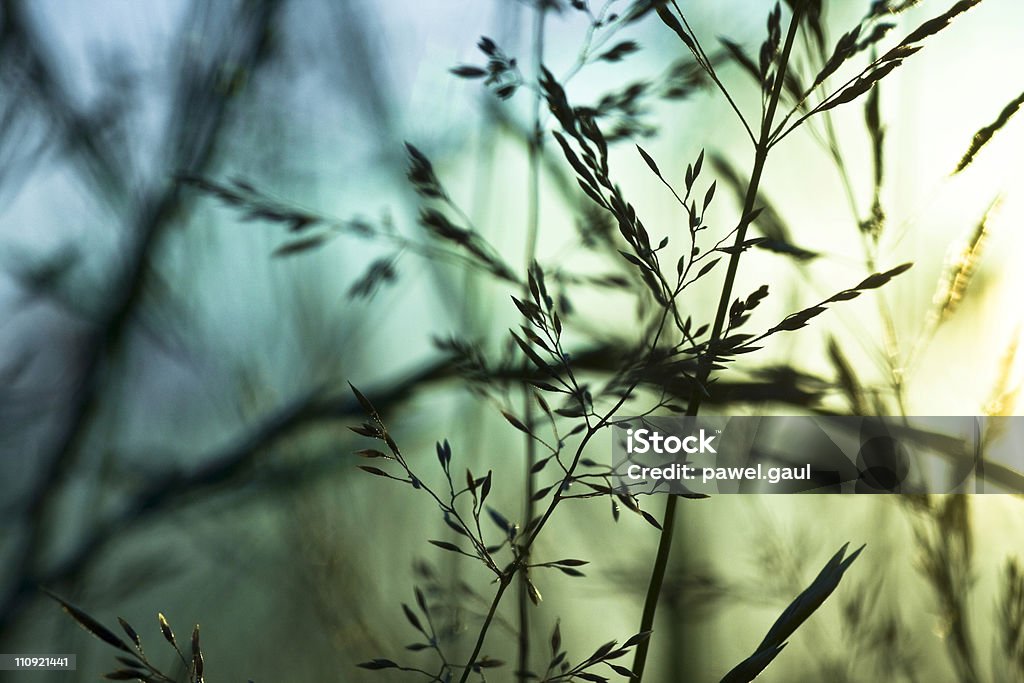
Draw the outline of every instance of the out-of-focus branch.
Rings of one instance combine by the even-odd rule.
[[[111,148],[103,139],[101,122],[81,111],[66,88],[44,47],[45,41],[37,34],[26,1],[12,0],[3,4],[2,21],[0,25],[0,50],[6,83],[23,101],[35,105],[40,120],[49,121],[56,133],[53,137],[79,166],[82,177],[92,183],[95,189],[109,200],[124,190],[125,172]]]
[[[118,510],[96,524],[55,564],[23,574],[5,597],[0,614],[0,634],[15,625],[41,586],[57,588],[61,582],[81,575],[114,538],[180,505],[199,500],[244,476],[257,458],[282,440],[294,436],[303,428],[326,421],[356,419],[364,414],[361,406],[346,391],[333,395],[310,393],[281,406],[225,445],[198,459],[202,464],[190,471],[159,474],[139,488]],[[384,417],[420,391],[429,390],[460,378],[457,361],[441,356],[402,378],[365,392]],[[756,400],[775,401],[807,408],[814,394],[797,386],[802,382],[811,383],[816,379],[793,372],[789,382],[775,380],[736,382],[717,382],[711,385],[707,403],[734,402],[740,397]],[[598,374],[613,371],[619,366],[618,353],[611,347],[600,346],[573,352],[574,363],[582,370]],[[494,378],[506,381],[541,379],[540,375],[525,377],[521,366],[517,364],[493,370]],[[659,390],[666,385],[664,379],[652,376],[647,383]],[[686,396],[690,386],[680,382],[677,395]]]
[[[122,265],[107,287],[107,303],[82,346],[80,370],[70,394],[67,412],[50,445],[39,454],[43,464],[24,507],[24,524],[12,557],[18,558],[11,585],[0,598],[0,637],[13,623],[14,616],[39,580],[41,569],[37,566],[46,548],[47,533],[61,486],[73,470],[103,394],[105,372],[119,352],[142,297],[152,268],[152,257],[165,227],[180,209],[183,200],[178,184],[161,177],[142,190],[133,208]],[[166,171],[201,172],[214,157],[233,93],[223,84],[222,61],[229,58],[252,73],[268,55],[268,33],[279,3],[271,0],[243,5],[246,16],[233,17],[231,42],[207,64],[183,66],[164,150]],[[15,35],[26,49],[29,81],[34,84],[46,107],[65,114],[56,117],[68,138],[82,143],[105,176],[122,180],[121,172],[98,144],[96,131],[66,103],[66,94],[57,89],[57,79],[32,33],[27,15],[19,2],[5,4],[3,32]],[[88,539],[104,538],[109,529],[102,524],[86,535]],[[92,543],[83,543],[77,552],[88,554]]]
[[[0,605],[0,637],[13,627],[41,586],[56,587],[61,582],[80,575],[112,539],[128,530],[190,500],[196,500],[243,475],[258,456],[285,438],[314,423],[331,419],[351,419],[364,415],[361,406],[347,393],[326,397],[309,394],[283,405],[226,445],[200,458],[201,465],[191,471],[160,474],[144,485],[113,513],[97,523],[58,562],[47,568],[22,573]],[[390,410],[411,396],[416,389],[428,383],[455,376],[454,367],[445,359],[428,365],[416,373],[369,394],[382,411]]]

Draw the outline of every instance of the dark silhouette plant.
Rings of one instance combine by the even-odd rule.
[[[610,468],[588,456],[588,446],[622,416],[669,412],[695,416],[706,405],[728,406],[745,396],[725,371],[738,359],[752,357],[770,337],[803,329],[828,310],[886,285],[912,267],[910,263],[880,267],[879,242],[887,224],[882,199],[885,131],[879,109],[879,83],[979,0],[962,0],[894,42],[894,16],[916,3],[873,1],[860,21],[830,46],[821,0],[790,0],[769,10],[764,40],[753,58],[738,44],[723,38],[721,52],[710,52],[675,1],[637,0],[617,14],[611,1],[596,10],[585,0],[562,3],[539,0],[534,8],[533,75],[490,37],[478,40],[484,63],[455,65],[454,76],[480,83],[501,101],[526,93],[535,104],[524,136],[528,159],[525,265],[517,268],[474,224],[424,150],[407,142],[408,180],[419,197],[419,234],[411,237],[388,223],[335,218],[293,206],[242,180],[219,181],[185,168],[177,180],[256,219],[284,227],[288,237],[273,255],[293,259],[341,235],[354,235],[479,273],[500,287],[522,319],[500,352],[457,336],[437,340],[446,362],[428,373],[462,377],[473,391],[496,404],[508,425],[522,436],[526,480],[521,513],[493,505],[494,472],[463,465],[456,434],[437,443],[432,468],[404,451],[372,392],[350,389],[367,420],[351,430],[372,443],[358,451],[364,472],[413,490],[436,512],[450,536],[428,543],[482,567],[493,589],[478,625],[462,643],[446,628],[436,592],[416,585],[401,610],[415,635],[406,651],[432,654],[432,665],[414,664],[391,652],[358,665],[368,671],[391,671],[446,683],[502,675],[524,681],[603,681],[614,675],[641,682],[646,672],[657,610],[670,560],[680,496],[667,496],[660,519],[638,497],[613,485]],[[549,630],[549,657],[536,654],[528,603],[539,603],[547,570],[581,578],[586,559],[541,556],[536,542],[564,503],[606,498],[616,521],[622,507],[644,518],[660,535],[637,631],[581,657],[567,653],[558,621]],[[737,277],[749,249],[770,250],[801,265],[821,255],[794,244],[780,212],[765,198],[763,185],[773,150],[801,129],[814,135],[838,169],[865,244],[866,275],[822,300],[755,329],[751,313],[773,293],[771,284],[737,296]],[[751,142],[750,169],[739,170],[719,154],[701,152],[688,164],[681,187],[637,141],[658,131],[645,105],[655,100],[687,98],[703,88],[723,96]],[[938,503],[909,498],[926,558],[923,574],[953,619],[957,670],[962,680],[980,680],[962,601],[969,584],[970,548],[965,499]],[[686,57],[671,64],[659,82],[634,82],[587,105],[572,101],[569,84],[589,64],[625,60],[641,46],[615,36],[637,22],[656,19],[679,40]],[[570,175],[561,190],[579,203],[581,247],[603,257],[608,272],[575,273],[537,253],[541,194],[550,148],[565,161],[557,172]],[[864,546],[848,554],[845,543],[781,614],[749,656],[723,675],[723,683],[751,682],[780,655],[790,638],[832,595]],[[635,300],[639,332],[626,343],[608,343],[574,328],[571,292],[580,287],[626,295]],[[680,225],[652,228],[617,181],[611,147],[628,141],[677,206]],[[833,109],[862,104],[874,166],[871,209],[859,213],[831,117]],[[561,77],[544,66],[545,25],[550,12],[577,11],[589,25],[576,63]],[[123,623],[136,651],[80,610],[61,600],[65,609],[94,635],[130,655],[127,669],[107,677],[171,681],[147,662],[132,629]],[[862,414],[875,407],[836,341],[827,348],[850,413]],[[488,652],[509,594],[519,588],[514,668]],[[394,255],[370,263],[349,294],[368,299],[381,286],[399,278]],[[722,182],[739,203],[732,229],[717,235],[706,220]],[[759,107],[749,112],[718,73],[729,61],[754,81]],[[1019,97],[976,136],[955,172],[963,171],[1021,104]],[[758,387],[776,400],[804,409],[811,401],[778,373]],[[1006,624],[1020,622],[1020,570],[1011,562],[1006,570]],[[713,315],[701,320],[695,285],[720,274]],[[342,399],[317,395],[295,408],[294,415],[321,415]],[[890,353],[890,377],[896,408],[903,408],[904,378]],[[1020,668],[1020,628],[1007,628],[1003,636],[1006,652]],[[182,654],[191,682],[203,680],[197,629],[191,663]],[[970,272],[951,275],[947,303],[963,295]],[[890,315],[880,303],[889,351],[897,352]],[[931,538],[931,522],[960,534]],[[168,626],[164,637],[178,649]],[[934,324],[947,314],[943,303]]]

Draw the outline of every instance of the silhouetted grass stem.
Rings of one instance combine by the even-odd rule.
[[[761,125],[759,140],[756,145],[754,163],[734,243],[735,247],[730,256],[709,343],[709,349],[713,350],[721,336],[727,315],[742,251],[740,247],[744,242],[757,195],[761,178],[771,145],[772,124],[781,98],[788,63],[799,25],[803,6],[798,2],[794,7],[793,13],[777,68],[775,81],[767,109]],[[639,632],[652,630],[662,586],[671,552],[677,503],[678,497],[669,496],[665,508],[657,553],[645,599]],[[636,682],[642,681],[650,645],[649,639],[636,646],[632,670]],[[687,416],[697,416],[703,395],[696,389],[692,394],[687,411]],[[706,362],[699,379],[702,386],[706,381],[711,370]]]
[[[532,125],[528,142],[528,196],[525,257],[525,268],[528,272],[536,256],[540,210],[540,165],[542,156],[543,134],[541,125],[541,110],[542,98],[538,93],[533,100]],[[517,679],[522,683],[528,680],[530,649],[530,587],[524,572],[519,588],[518,608]],[[533,519],[535,512],[535,490],[533,469],[536,462],[536,442],[528,434],[525,438],[526,456],[524,490],[524,524]],[[542,71],[547,3],[538,3],[534,11],[533,39],[534,61],[533,67],[539,80]],[[533,432],[534,412],[532,387],[524,383],[522,394],[524,424]],[[529,561],[529,548],[523,548],[524,560]],[[528,361],[524,361],[524,373],[529,371]],[[524,286],[524,295],[529,296],[528,287]]]

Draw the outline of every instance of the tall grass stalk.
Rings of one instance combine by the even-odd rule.
[[[531,121],[528,143],[527,212],[526,241],[524,271],[528,270],[536,259],[540,217],[540,182],[543,151],[543,135],[541,114],[542,96],[538,93],[533,95]],[[535,515],[535,481],[533,469],[537,460],[537,445],[532,435],[534,428],[535,402],[530,385],[524,384],[522,388],[522,419],[529,432],[524,435],[525,460],[524,477],[524,503],[523,520],[532,520]],[[518,597],[518,645],[516,674],[520,682],[528,680],[531,632],[530,625],[531,591],[525,572],[520,581]],[[544,43],[548,4],[545,0],[541,0],[534,6],[532,39],[534,80],[539,82],[544,62]],[[523,363],[524,376],[530,371],[529,360],[524,358]],[[524,286],[522,294],[525,301],[529,296],[528,286]],[[529,561],[529,549],[525,560]]]
[[[730,256],[710,339],[712,348],[720,340],[725,323],[742,252],[740,246],[744,243],[761,180],[771,147],[772,128],[786,78],[777,76],[765,111],[762,117],[759,136],[755,144],[753,168],[734,242],[735,249]],[[668,566],[674,534],[677,503],[677,496],[668,496],[664,510],[658,548],[645,598],[639,632],[652,631],[665,574]],[[779,61],[777,74],[785,74],[799,26],[803,6],[796,2]],[[632,670],[635,680],[642,681],[649,651],[651,639],[647,639],[636,648]],[[697,416],[701,405],[702,394],[694,389],[686,412],[687,416]],[[704,366],[699,383],[705,385],[711,369]]]

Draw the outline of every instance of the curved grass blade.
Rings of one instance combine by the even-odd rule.
[[[993,137],[1000,129],[1004,127],[1024,103],[1024,91],[1022,93],[1006,105],[995,120],[990,124],[978,130],[974,135],[968,149],[951,175],[955,175],[965,169],[972,163],[979,152]]]

